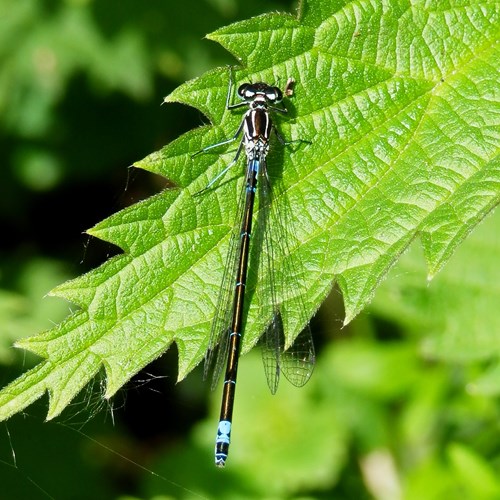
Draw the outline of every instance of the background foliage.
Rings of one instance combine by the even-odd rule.
[[[500,495],[498,430],[498,314],[497,265],[499,216],[491,216],[458,251],[446,268],[427,286],[424,259],[417,244],[403,259],[376,296],[370,311],[339,332],[343,317],[339,292],[333,292],[313,322],[320,357],[313,380],[301,391],[283,384],[276,398],[268,395],[258,354],[243,359],[236,416],[238,430],[231,453],[231,466],[222,475],[212,467],[213,438],[219,395],[207,394],[198,371],[175,387],[175,352],[170,352],[139,375],[106,408],[99,379],[55,422],[44,424],[46,399],[1,426],[0,450],[2,489],[7,498],[151,498],[162,495],[178,498],[261,498],[263,493],[276,498],[299,496],[349,498],[448,498],[460,495],[472,498],[496,498]],[[202,122],[199,112],[180,106],[158,107],[162,97],[184,80],[232,60],[218,45],[200,39],[204,34],[230,22],[275,9],[290,10],[289,3],[212,1],[179,3],[163,2],[1,1],[0,150],[4,165],[0,196],[0,218],[2,224],[0,317],[0,356],[3,386],[35,361],[11,348],[12,342],[56,324],[69,313],[68,305],[57,299],[39,299],[54,286],[99,264],[116,250],[80,233],[111,213],[164,187],[164,180],[123,168]]]

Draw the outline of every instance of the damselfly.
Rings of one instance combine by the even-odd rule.
[[[231,72],[226,104],[227,110],[248,106],[240,125],[232,138],[204,148],[196,154],[205,152],[219,146],[233,142],[243,134],[234,158],[224,170],[214,178],[202,192],[206,191],[236,163],[243,148],[247,156],[245,188],[239,203],[237,226],[233,233],[225,271],[212,328],[205,364],[205,379],[213,368],[212,389],[216,386],[225,362],[226,368],[221,409],[215,445],[215,464],[221,468],[225,465],[229,448],[239,355],[243,332],[245,292],[249,262],[252,223],[257,186],[259,185],[259,209],[258,224],[259,234],[252,241],[253,246],[265,247],[265,255],[260,256],[259,275],[265,276],[267,281],[267,292],[265,300],[269,301],[267,324],[262,336],[263,358],[267,381],[272,393],[276,392],[281,371],[294,386],[302,386],[310,379],[315,359],[313,343],[304,307],[300,301],[300,297],[293,297],[299,311],[299,320],[304,328],[290,348],[286,349],[282,311],[277,298],[283,299],[283,294],[277,294],[277,283],[273,276],[273,248],[269,231],[277,231],[279,235],[283,234],[283,220],[280,220],[272,203],[272,193],[266,163],[272,131],[283,146],[295,142],[309,142],[301,140],[286,142],[271,120],[271,112],[286,114],[287,109],[278,105],[285,96],[290,97],[293,93],[294,80],[290,77],[283,92],[277,87],[262,82],[241,84],[236,93],[243,102],[230,104],[233,81]],[[283,238],[277,238],[284,244]],[[252,252],[261,248],[252,248]]]

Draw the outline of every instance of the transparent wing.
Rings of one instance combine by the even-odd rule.
[[[272,395],[276,392],[279,382],[280,374],[279,355],[284,346],[283,325],[277,310],[277,301],[273,279],[274,249],[270,237],[271,230],[269,215],[271,204],[271,191],[267,174],[267,166],[265,158],[261,158],[261,168],[258,186],[259,196],[259,208],[253,238],[253,245],[258,249],[259,257],[258,276],[261,281],[260,285],[259,299],[261,303],[258,311],[262,316],[271,318],[260,339],[260,343],[265,374],[268,385]]]
[[[271,321],[262,336],[261,343],[261,348],[263,364],[267,382],[272,395],[276,393],[278,387],[280,376],[280,353],[283,349],[284,341],[283,328],[281,315],[278,310],[273,316]]]
[[[203,379],[206,380],[211,376],[211,389],[214,390],[218,382],[227,360],[229,345],[229,338],[233,312],[233,307],[237,268],[241,242],[240,233],[245,201],[245,195],[246,178],[239,198],[235,223],[232,232],[223,275],[222,279],[214,318],[211,329],[207,352],[205,358]]]
[[[294,341],[290,348],[281,352],[280,361],[280,365],[283,372],[288,381],[298,388],[305,385],[310,378],[314,369],[315,359],[315,352],[312,334],[308,323],[299,334]]]
[[[273,315],[273,317],[262,337],[262,353],[264,368],[268,385],[272,394],[275,393],[278,387],[281,371],[290,383],[297,387],[305,385],[311,376],[314,368],[315,360],[314,344],[311,331],[308,323],[303,330],[302,330],[288,349],[284,350],[285,340],[281,311],[278,309]]]
[[[302,274],[302,265],[289,250],[287,236],[284,230],[284,224],[291,218],[287,211],[286,201],[283,196],[279,206],[275,199],[264,167],[260,185],[261,215],[263,222],[263,233],[261,267],[261,276],[267,277],[267,294],[272,303],[272,315],[270,323],[264,332],[261,340],[264,369],[270,390],[274,394],[277,389],[281,371],[289,382],[298,387],[303,386],[309,379],[314,369],[315,359],[314,345],[300,284],[291,279]],[[288,319],[287,326],[302,329],[288,349],[285,349],[286,343],[285,329],[283,313],[293,303],[293,312],[288,315],[295,320]],[[275,266],[280,268],[280,276],[276,277]]]

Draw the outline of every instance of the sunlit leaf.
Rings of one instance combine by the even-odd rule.
[[[284,263],[277,261],[278,279],[298,288],[312,316],[337,280],[344,297],[347,323],[371,300],[377,286],[410,243],[420,234],[431,275],[441,268],[472,228],[499,202],[499,132],[498,43],[500,9],[497,3],[471,1],[426,2],[390,1],[384,2],[311,0],[300,5],[299,16],[268,14],[223,28],[208,36],[234,54],[242,65],[235,73],[238,82],[262,80],[281,84],[291,75],[297,80],[296,96],[288,101],[289,117],[276,120],[283,135],[290,139],[304,138],[312,142],[311,146],[285,149],[273,142],[269,160],[270,177],[280,195],[275,202],[287,208],[287,226],[280,232],[289,242],[290,254],[305,267],[288,275],[279,272]],[[226,151],[191,158],[192,152],[234,134],[242,115],[224,111],[228,79],[226,67],[184,84],[166,99],[195,106],[209,118],[213,125],[192,131],[136,165],[169,178],[177,186],[108,218],[88,232],[121,247],[125,252],[90,273],[57,287],[53,293],[78,305],[82,309],[51,330],[16,344],[43,357],[43,362],[0,391],[0,418],[5,419],[49,391],[50,399],[49,418],[56,416],[103,366],[107,376],[107,398],[113,395],[126,381],[175,342],[179,353],[179,378],[183,378],[203,358],[242,181],[243,166],[235,167],[219,186],[202,196],[192,197],[223,169],[233,153]],[[243,349],[250,350],[261,334],[265,320],[259,313],[257,292],[249,302]],[[298,333],[301,325],[290,323],[289,339]],[[292,317],[295,305],[292,299],[283,313]],[[250,284],[258,293],[259,281]]]

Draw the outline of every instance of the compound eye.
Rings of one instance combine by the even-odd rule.
[[[255,90],[251,84],[249,83],[245,83],[241,85],[240,86],[237,92],[240,98],[244,99],[245,100],[252,100],[255,95]]]
[[[283,99],[282,93],[280,89],[276,87],[269,87],[266,91],[265,96],[266,94],[266,99],[272,102],[279,102]]]

